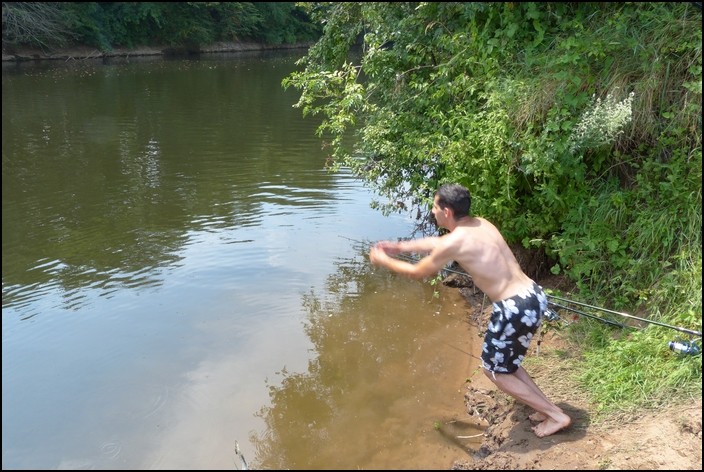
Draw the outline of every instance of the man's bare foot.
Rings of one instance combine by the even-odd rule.
[[[571,419],[567,414],[563,414],[556,420],[549,417],[534,427],[532,428],[535,434],[540,438],[548,436],[557,433],[557,432],[566,428],[571,424]]]
[[[539,412],[534,412],[528,417],[530,421],[537,422],[541,422],[547,419],[549,417],[543,413]]]

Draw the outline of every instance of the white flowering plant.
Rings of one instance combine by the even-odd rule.
[[[632,106],[634,94],[632,91],[625,99],[619,101],[610,94],[603,100],[596,98],[593,104],[587,108],[574,128],[568,142],[570,151],[575,153],[583,149],[597,148],[614,142],[618,136],[622,134],[625,128],[632,120]]]

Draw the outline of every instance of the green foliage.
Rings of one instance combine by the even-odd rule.
[[[465,184],[473,194],[473,212],[495,220],[508,240],[541,250],[558,262],[550,269],[574,280],[584,301],[644,312],[651,318],[701,331],[701,168],[701,9],[686,3],[515,3],[439,2],[433,3],[327,2],[308,5],[312,18],[323,25],[324,34],[301,62],[305,68],[285,78],[283,85],[301,90],[298,105],[306,115],[322,115],[319,134],[329,143],[331,167],[348,166],[389,203],[375,203],[385,213],[399,211],[401,200],[421,218],[427,216],[435,188],[444,181]],[[646,334],[614,339],[599,328],[592,328],[582,337],[589,340],[587,359],[604,358],[589,364],[585,381],[617,387],[619,392],[602,391],[599,396],[618,407],[647,398],[657,399],[678,382],[694,382],[701,392],[701,363],[680,369],[668,351],[662,356],[663,336]]]
[[[309,18],[305,11],[291,2],[71,2],[55,3],[3,3],[3,18],[12,11],[18,14],[9,17],[18,19],[18,28],[6,31],[26,31],[27,26],[37,25],[36,31],[52,31],[52,35],[8,35],[3,27],[3,41],[13,41],[18,44],[33,44],[41,39],[42,45],[49,47],[66,45],[68,39],[77,44],[94,46],[102,50],[110,50],[115,47],[133,47],[155,45],[167,45],[194,50],[217,41],[254,41],[272,44],[293,43],[312,40],[319,36],[319,29]]]
[[[133,47],[137,45],[148,45],[154,43],[154,33],[161,27],[165,20],[165,11],[168,4],[153,2],[88,2],[82,3],[68,2],[63,5],[65,10],[70,16],[72,29],[77,32],[75,43],[92,45],[102,50],[109,50],[115,47],[122,46]]]
[[[250,4],[256,11],[257,17],[261,18],[259,27],[248,32],[245,36],[271,44],[291,44],[302,41],[310,41],[319,37],[319,30],[310,20],[305,11],[299,8],[293,2],[254,2]]]

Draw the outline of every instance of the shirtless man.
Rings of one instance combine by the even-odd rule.
[[[542,315],[547,310],[547,298],[542,289],[522,271],[515,257],[497,228],[486,219],[470,216],[471,197],[467,189],[459,185],[443,185],[436,191],[432,212],[438,225],[451,231],[443,236],[396,242],[382,240],[372,247],[369,254],[371,262],[408,277],[420,279],[435,275],[451,261],[456,261],[472,277],[473,283],[493,301],[493,310],[484,341],[481,358],[485,374],[504,392],[537,411],[529,418],[540,423],[532,428],[538,438],[551,435],[569,426],[572,418],[547,398],[520,364],[525,357],[530,341],[540,324]],[[420,253],[428,254],[415,264],[391,257],[400,253]]]

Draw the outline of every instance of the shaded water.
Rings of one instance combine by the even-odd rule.
[[[291,107],[297,98],[294,91],[283,91],[280,84],[301,54],[258,54],[187,60],[146,59],[116,62],[3,66],[2,401],[3,468],[233,469],[240,464],[233,453],[235,440],[254,468],[442,468],[461,455],[466,444],[443,433],[451,426],[477,430],[463,418],[462,385],[472,369],[472,340],[457,293],[445,290],[436,298],[431,286],[372,269],[364,256],[366,241],[410,236],[413,223],[403,215],[384,217],[368,207],[373,195],[348,173],[325,171],[326,155],[314,133],[316,124]]]

